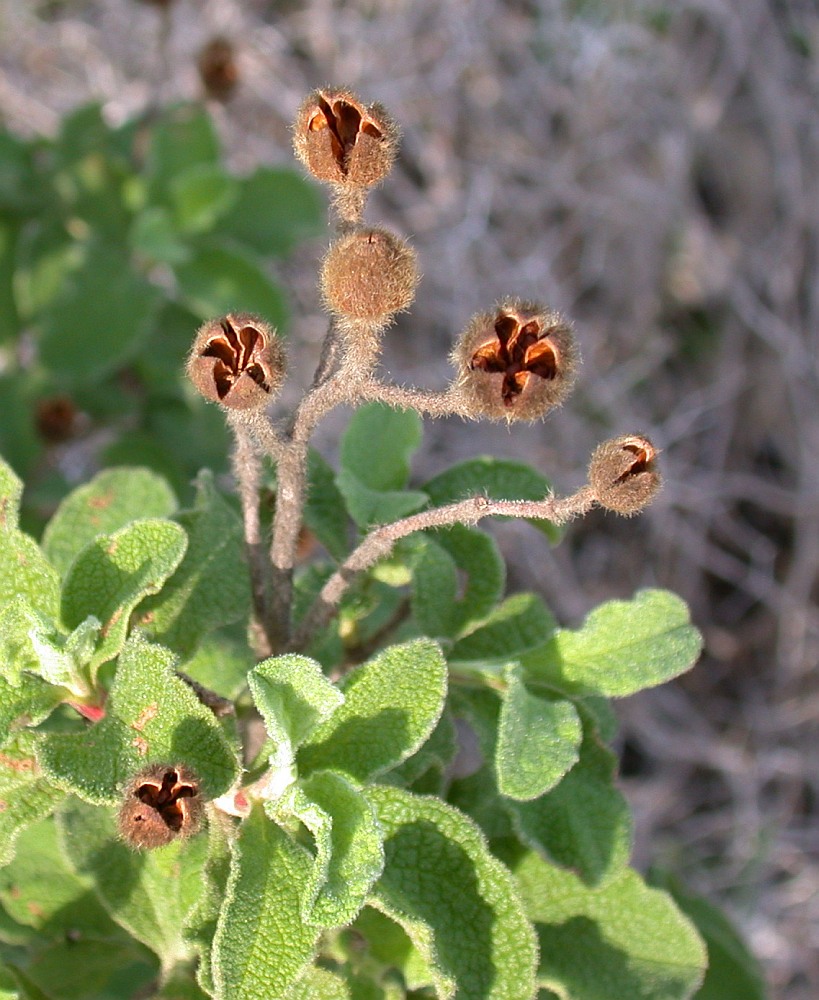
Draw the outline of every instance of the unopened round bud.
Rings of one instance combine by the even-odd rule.
[[[510,300],[501,303],[495,312],[478,314],[470,321],[451,354],[457,373],[455,392],[460,396],[464,415],[500,420],[535,420],[565,400],[573,385],[579,360],[572,328],[559,314],[532,303]]]
[[[294,125],[294,149],[297,156],[314,177],[325,183],[370,187],[380,182],[389,172],[395,157],[398,139],[398,127],[380,104],[363,104],[356,95],[344,89],[325,89],[312,92],[299,108]]]
[[[152,849],[166,845],[178,838],[191,836],[200,829],[203,807],[198,781],[184,765],[168,765],[154,764],[140,771],[129,783],[125,790],[118,818],[119,835],[132,847],[139,849]]]
[[[605,508],[622,515],[628,516],[636,514],[651,502],[661,486],[661,478],[655,463],[657,451],[648,439],[639,435],[628,435],[601,443],[592,454],[589,469],[589,484],[598,503]]]
[[[273,328],[258,317],[243,313],[233,313],[219,319],[206,322],[197,332],[187,364],[187,373],[197,390],[207,399],[231,410],[255,410],[267,405],[281,387],[285,371],[285,360],[282,345]]]
[[[408,243],[390,232],[380,229],[368,229],[351,232],[331,245],[322,264],[320,279],[324,300],[329,311],[342,318],[378,323],[387,323],[396,312],[406,309],[412,303],[419,278],[415,253]]]
[[[225,38],[216,36],[207,42],[198,55],[197,65],[203,85],[208,96],[220,101],[226,101],[232,96],[239,82],[239,72],[233,45]]]

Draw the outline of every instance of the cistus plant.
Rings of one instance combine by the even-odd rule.
[[[541,472],[507,459],[473,458],[408,487],[423,415],[508,421],[536,421],[566,399],[577,376],[580,354],[568,319],[535,302],[507,299],[472,319],[454,343],[452,384],[441,392],[394,385],[377,373],[382,341],[396,314],[411,305],[419,278],[415,254],[401,237],[363,221],[369,191],[386,177],[396,154],[397,129],[385,110],[342,89],[311,93],[297,114],[293,143],[301,162],[331,190],[337,230],[319,271],[329,324],[314,378],[291,414],[276,408],[289,350],[272,324],[242,305],[200,326],[186,363],[191,382],[225,417],[234,438],[232,461],[241,513],[202,471],[193,506],[181,510],[167,481],[145,467],[105,470],[62,500],[38,543],[18,527],[21,483],[8,465],[0,470],[0,735],[0,919],[3,997],[215,997],[224,1000],[394,1000],[398,998],[680,1000],[698,992],[707,966],[704,941],[667,892],[649,886],[629,864],[633,819],[616,783],[615,718],[608,701],[662,683],[693,666],[701,646],[682,600],[660,589],[598,606],[578,628],[561,628],[535,592],[505,596],[504,564],[494,539],[476,526],[490,516],[525,518],[539,531],[532,544],[556,543],[560,526],[598,506],[630,516],[650,502],[660,485],[655,446],[638,433],[603,442],[591,456],[586,486],[559,497]],[[319,421],[342,403],[354,410],[341,442],[337,471],[309,445]]]

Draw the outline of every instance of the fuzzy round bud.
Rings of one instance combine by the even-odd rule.
[[[231,313],[219,319],[207,321],[197,332],[187,363],[187,373],[197,390],[207,399],[231,410],[246,411],[258,409],[267,405],[280,388],[284,377],[285,363],[283,348],[273,328],[258,317],[243,313]]]
[[[168,765],[154,764],[142,770],[132,778],[125,790],[118,818],[118,826],[120,837],[132,847],[138,849],[152,849],[166,845],[178,838],[190,837],[201,828],[203,805],[198,780],[183,764]]]
[[[218,36],[211,39],[201,50],[197,58],[197,66],[202,83],[208,96],[218,101],[227,101],[233,94],[239,82],[239,72],[234,48],[230,41]]]
[[[573,385],[579,360],[572,328],[559,314],[532,303],[509,300],[501,303],[495,312],[475,315],[455,345],[451,358],[457,372],[455,391],[461,398],[464,415],[497,420],[535,420],[565,400]]]
[[[651,502],[661,486],[661,478],[655,463],[657,451],[648,439],[639,435],[626,435],[600,444],[592,454],[589,469],[589,484],[599,504],[609,510],[627,516],[636,514]]]
[[[328,311],[343,319],[380,324],[386,324],[396,312],[404,310],[412,303],[419,278],[415,252],[406,241],[383,229],[368,229],[351,232],[330,246],[323,262],[320,276],[322,292]]]
[[[297,156],[312,175],[324,183],[370,187],[384,179],[391,169],[397,148],[398,128],[381,104],[364,105],[354,93],[341,89],[323,89],[312,92],[301,105],[294,124],[294,149]]]

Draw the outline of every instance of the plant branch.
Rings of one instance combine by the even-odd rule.
[[[325,626],[356,575],[390,554],[397,541],[417,531],[460,524],[474,525],[487,516],[507,516],[547,520],[557,524],[562,524],[589,511],[597,503],[589,486],[585,486],[566,499],[549,496],[539,501],[513,500],[493,500],[484,496],[478,496],[415,514],[372,530],[328,580],[298,628],[292,644],[293,649],[301,649],[316,632]]]
[[[369,378],[358,388],[359,398],[365,401],[377,401],[396,408],[416,411],[432,417],[439,417],[464,414],[460,397],[450,387],[443,391],[424,390],[413,387],[404,387],[382,382],[375,378]]]

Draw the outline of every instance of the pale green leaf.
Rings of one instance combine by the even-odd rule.
[[[206,470],[198,476],[196,501],[193,509],[179,512],[174,518],[186,532],[188,544],[184,557],[159,594],[144,601],[138,611],[138,624],[143,624],[149,634],[184,657],[190,656],[206,633],[246,617],[250,610],[251,599],[249,573],[245,557],[242,523],[238,516],[215,489],[212,473]]]
[[[576,709],[569,701],[537,695],[527,691],[520,668],[514,667],[506,672],[508,686],[501,708],[495,756],[495,767],[499,790],[502,795],[519,800],[533,800],[553,788],[578,761],[583,734],[581,722]]]
[[[56,787],[43,777],[34,757],[35,736],[29,732],[21,732],[5,747],[0,758],[0,865],[6,865],[13,857],[15,841],[24,829],[51,813],[65,796],[64,792]]]
[[[179,839],[152,851],[134,852],[118,836],[113,812],[110,808],[90,805],[72,798],[59,812],[58,821],[62,846],[71,864],[78,873],[91,879],[101,902],[114,920],[127,931],[154,951],[169,966],[173,959],[185,957],[189,951],[181,933],[185,919],[195,906],[202,891],[201,875],[207,844],[205,838]]]
[[[197,952],[198,960],[196,971],[197,982],[210,997],[214,994],[211,958],[213,940],[219,916],[223,903],[230,870],[230,834],[227,825],[221,822],[209,823],[207,834],[208,838],[207,856],[202,871],[202,893],[197,903],[188,914],[183,929],[183,936]]]
[[[61,575],[65,573],[78,553],[99,534],[111,534],[132,521],[148,518],[167,518],[176,508],[176,499],[170,487],[164,479],[148,469],[135,467],[105,470],[96,475],[90,482],[77,488],[62,501],[46,527],[43,536],[43,550]]]
[[[69,568],[64,582],[61,605],[62,624],[72,630],[91,615],[101,622],[101,640],[91,661],[92,668],[116,656],[125,642],[131,612],[144,597],[158,592],[180,563],[187,547],[186,534],[180,526],[166,520],[150,519],[131,523],[112,534],[99,535],[83,549]]]
[[[363,906],[368,894],[383,868],[384,860],[382,840],[372,807],[364,796],[341,775],[328,771],[314,773],[300,784],[291,797],[290,811],[301,820],[314,837],[316,848],[315,864],[302,901],[304,921],[324,928],[342,926],[352,921]]]
[[[447,668],[439,647],[432,640],[420,639],[406,644],[390,647],[346,676],[342,685],[345,701],[328,720],[317,728],[299,752],[297,765],[302,773],[323,769],[339,770],[359,781],[364,781],[388,770],[415,752],[426,740],[435,727],[443,709],[447,687]]]
[[[524,905],[538,932],[541,952],[539,982],[569,1000],[690,1000],[701,983],[706,962],[705,947],[690,923],[682,916],[666,893],[646,887],[637,873],[627,868],[603,887],[590,889],[573,873],[555,868],[533,853],[526,853],[511,866],[523,893]],[[729,994],[722,994],[720,1000],[728,1000]]]
[[[353,997],[345,981],[333,973],[325,969],[317,967],[309,967],[302,976],[286,994],[286,1000],[363,1000],[363,998]]]
[[[408,482],[410,458],[422,442],[422,422],[417,413],[411,410],[397,410],[380,403],[372,403],[361,407],[354,413],[342,438],[340,452],[340,468],[349,473],[363,486],[377,492],[389,492],[403,489]]]
[[[508,598],[491,612],[487,619],[476,629],[454,644],[447,657],[451,663],[468,664],[506,663],[527,651],[541,646],[555,631],[556,625],[554,618],[537,595],[530,593],[518,593]]]
[[[190,688],[174,672],[175,659],[173,653],[133,635],[126,645],[119,659],[117,672],[106,706],[106,717],[83,733],[52,732],[43,734],[38,752],[40,764],[51,779],[90,802],[113,803],[118,800],[121,789],[134,773],[152,763],[183,763],[200,779],[203,797],[209,799],[224,794],[234,781],[238,770],[237,757],[212,712],[202,704]]]
[[[4,746],[13,736],[16,730],[25,726],[34,726],[46,719],[57,705],[67,698],[69,694],[66,690],[52,685],[32,674],[23,673],[16,684],[0,677],[0,746]]]
[[[335,478],[335,483],[344,500],[348,512],[355,523],[361,528],[390,523],[400,519],[422,508],[427,502],[427,495],[423,492],[407,490],[381,491],[372,489],[362,482],[349,469],[342,469]]]
[[[302,921],[301,900],[313,868],[310,855],[292,841],[284,831],[268,818],[260,807],[256,807],[242,824],[235,846],[225,900],[216,929],[212,958],[213,977],[218,1000],[278,1000],[285,997],[313,958],[321,930]]]
[[[227,213],[239,196],[239,184],[217,164],[197,164],[174,177],[169,186],[176,224],[184,233],[200,233],[212,228],[220,217]]]
[[[523,661],[529,673],[573,692],[602,694],[612,697],[621,697],[662,683],[688,670],[697,660],[703,643],[699,632],[691,625],[687,606],[678,596],[663,590],[639,591],[631,601],[610,601],[592,611],[579,630],[560,629],[541,647],[524,656]]]
[[[256,259],[238,250],[216,245],[204,247],[190,260],[179,264],[175,269],[181,298],[185,305],[197,315],[205,319],[241,309],[261,316],[277,327],[283,326],[287,319],[287,309],[284,297],[278,286],[269,278]]]
[[[474,823],[451,806],[433,798],[423,798],[395,788],[373,787],[366,793],[375,806],[385,837],[385,870],[374,891],[374,904],[401,925],[431,967],[439,997],[463,1000],[526,1000],[534,994],[537,950],[532,927],[527,920],[509,872],[489,852],[484,837]]]

